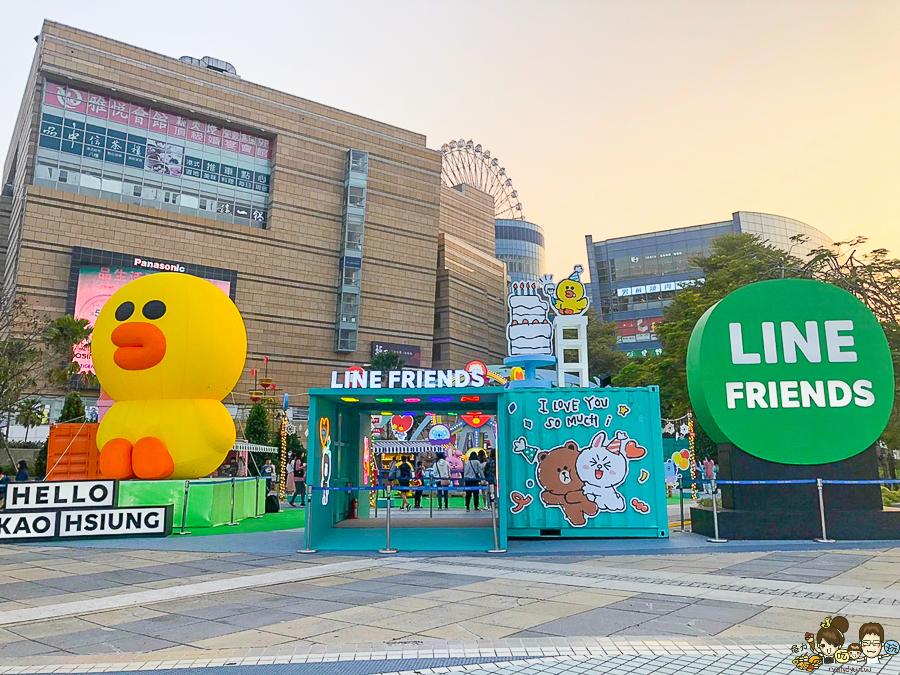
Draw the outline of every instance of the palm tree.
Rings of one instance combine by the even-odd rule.
[[[16,407],[16,423],[25,427],[25,440],[27,443],[27,436],[30,428],[38,426],[43,422],[45,407],[43,403],[37,398],[26,398],[18,403]]]

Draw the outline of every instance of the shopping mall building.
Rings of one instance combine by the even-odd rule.
[[[4,290],[24,295],[30,305],[55,317],[68,313],[93,320],[111,293],[134,276],[166,270],[196,274],[209,280],[232,297],[245,319],[249,340],[248,366],[234,393],[238,398],[254,388],[250,372],[268,357],[268,373],[301,409],[309,387],[328,386],[330,371],[368,362],[378,350],[398,351],[414,366],[443,368],[477,359],[496,364],[504,356],[506,265],[496,258],[493,199],[473,188],[457,189],[441,186],[441,152],[427,148],[425,136],[242,80],[229,63],[210,58],[171,58],[56,23],[44,23],[3,170],[0,206],[0,268]],[[85,369],[92,368],[89,352],[78,357]]]
[[[676,290],[701,278],[699,269],[691,266],[690,259],[709,252],[712,239],[725,234],[742,233],[756,234],[769,243],[802,257],[812,249],[830,245],[833,241],[818,229],[796,220],[782,216],[742,211],[734,212],[730,220],[610,239],[595,242],[590,234],[586,236],[587,252],[591,281],[592,303],[607,321],[616,321],[617,348],[635,355],[661,349],[654,328],[662,319],[663,308],[670,305]],[[803,235],[805,242],[790,240],[796,235]]]

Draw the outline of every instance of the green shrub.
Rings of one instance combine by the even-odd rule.
[[[46,476],[47,468],[47,464],[48,440],[45,440],[42,444],[40,450],[34,463],[34,470],[35,478],[43,478]]]
[[[706,508],[712,508],[712,500],[708,497],[707,497],[697,499],[698,506]],[[717,497],[716,502],[718,510],[722,508],[721,497]]]
[[[71,392],[65,397],[64,405],[58,420],[59,423],[76,422],[83,422],[85,418],[85,410],[83,402],[80,395],[76,392]]]

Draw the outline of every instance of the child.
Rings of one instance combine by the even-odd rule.
[[[413,487],[420,488],[424,485],[425,475],[424,461],[418,461],[416,465],[416,469],[412,485]],[[417,510],[422,508],[421,504],[423,491],[417,488],[414,492],[414,506]]]
[[[862,661],[862,654],[861,647],[859,643],[851,643],[847,648],[849,656],[851,661]]]
[[[834,663],[834,655],[843,645],[845,640],[844,635],[849,628],[849,623],[847,619],[841,616],[837,616],[832,618],[827,618],[817,633],[816,638],[816,645],[818,650],[822,656],[825,664],[830,664]]]

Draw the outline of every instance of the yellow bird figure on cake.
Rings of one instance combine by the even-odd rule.
[[[563,280],[556,286],[553,301],[554,308],[557,314],[574,315],[582,314],[588,309],[589,301],[585,294],[584,286],[580,281],[580,274],[583,270],[583,266],[577,264],[569,278]]]
[[[114,402],[100,424],[97,435],[101,476],[110,479],[186,479],[203,477],[216,470],[234,444],[236,435],[233,419],[221,401],[236,385],[245,364],[247,344],[246,330],[241,315],[228,295],[208,281],[183,273],[157,273],[135,279],[114,293],[101,310],[93,331],[91,347],[96,374],[102,386]]]

